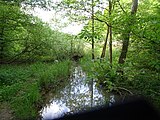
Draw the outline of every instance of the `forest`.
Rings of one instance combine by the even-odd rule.
[[[160,13],[160,0],[0,0],[0,115],[2,119],[9,120],[39,119],[39,112],[46,102],[46,97],[51,90],[55,93],[62,90],[69,83],[69,79],[73,70],[73,66],[80,65],[87,76],[87,78],[84,82],[89,83],[94,80],[96,87],[102,90],[104,94],[113,93],[125,99],[126,96],[143,96],[149,100],[156,108],[160,109]],[[56,11],[56,14],[61,14],[62,17],[58,20],[54,21],[54,27],[40,18],[31,13],[35,8],[39,8],[45,11]],[[83,25],[82,29],[77,35],[62,32],[62,28],[67,25],[61,25],[60,21],[66,17],[71,23],[75,23]],[[53,20],[55,16],[52,16]]]

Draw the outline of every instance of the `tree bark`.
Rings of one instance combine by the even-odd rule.
[[[110,37],[109,48],[110,58],[110,63],[112,68],[112,27],[108,27],[110,28],[109,32],[110,30]]]
[[[109,24],[107,24],[108,27],[105,41],[102,52],[101,57],[102,58],[106,57],[105,56],[106,49],[108,37],[109,35],[109,52],[110,64],[112,64],[112,33],[111,20]],[[109,18],[111,15],[112,8],[112,4],[111,0],[109,0]]]
[[[0,64],[2,62],[5,57],[5,51],[4,50],[5,46],[4,33],[5,27],[3,26],[1,27],[0,40]],[[3,12],[2,20],[2,24],[6,24],[6,20],[4,18],[4,14]]]
[[[94,0],[92,0],[92,58],[93,60],[95,56],[94,55]]]
[[[110,35],[109,39],[110,37],[109,42],[109,50],[110,56],[109,54],[110,58],[110,64],[112,68],[112,32],[111,21],[110,21],[109,34]],[[109,0],[109,17],[111,17],[112,8],[112,4],[111,0]]]
[[[128,27],[126,31],[127,32],[122,34],[123,39],[122,46],[122,50],[119,58],[119,62],[117,63],[121,64],[124,64],[125,62],[128,50],[130,36],[131,30],[131,25],[135,24],[134,23],[133,21],[133,17],[136,13],[138,8],[138,0],[132,0],[131,16],[131,18],[128,22]]]
[[[108,25],[106,37],[103,47],[102,51],[101,58],[104,58],[105,56],[107,43],[108,38],[109,34],[109,27]]]

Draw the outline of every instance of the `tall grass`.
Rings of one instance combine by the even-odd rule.
[[[59,85],[62,80],[63,79],[67,79],[70,73],[70,70],[71,62],[68,60],[65,61],[56,63],[40,63],[42,62],[32,64],[30,65],[1,65],[0,68],[0,101],[3,105],[4,102],[8,102],[10,104],[11,108],[14,112],[15,119],[34,119],[36,118],[38,113],[37,110],[37,103],[42,102],[42,96],[41,91],[45,89],[50,86],[53,88]]]

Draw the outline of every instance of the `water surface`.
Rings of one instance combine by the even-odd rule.
[[[60,117],[64,116],[66,114],[70,114],[91,109],[93,107],[104,105],[108,100],[109,96],[107,95],[101,90],[96,87],[94,80],[89,80],[89,82],[85,82],[87,81],[87,77],[85,73],[80,66],[76,66],[78,67],[74,67],[74,69],[70,77],[69,84],[65,87],[59,92],[53,95],[53,96],[51,95],[51,97],[48,103],[49,104],[46,104],[40,112],[40,114],[42,118],[42,120],[59,118]],[[112,94],[111,98],[114,102],[114,97]],[[51,94],[52,94],[53,93],[48,93]]]

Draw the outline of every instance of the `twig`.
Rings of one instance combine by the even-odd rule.
[[[126,12],[123,8],[120,3],[120,1],[118,1],[118,3],[123,12],[126,13]]]
[[[103,22],[109,27],[111,27],[111,25],[109,25],[106,21],[102,20],[95,16],[95,20],[100,21],[98,22]]]
[[[122,87],[117,87],[115,88],[119,89],[129,92],[132,96],[133,94],[133,93],[127,89]]]
[[[147,90],[154,93],[155,94],[160,95],[160,93],[152,90]]]

